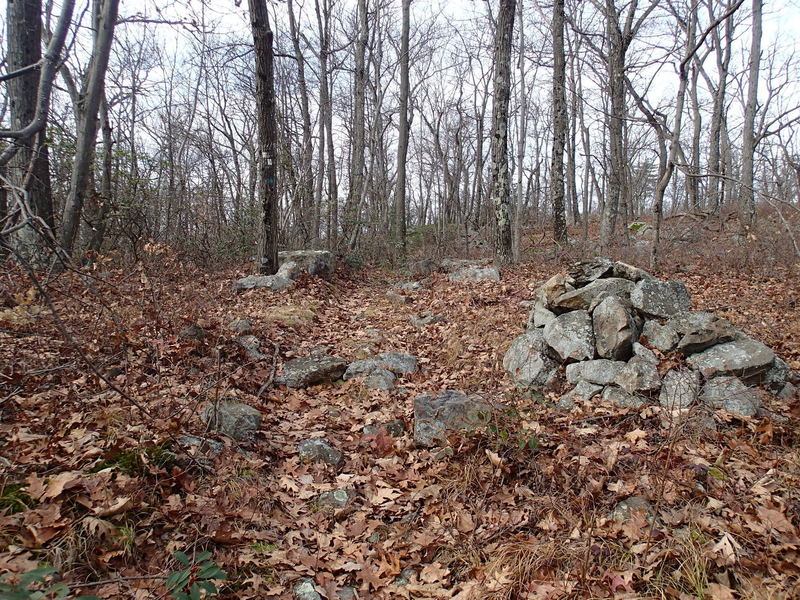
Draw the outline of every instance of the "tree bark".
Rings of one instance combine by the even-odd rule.
[[[745,211],[745,221],[750,227],[754,224],[756,215],[755,206],[754,181],[754,156],[756,143],[755,136],[755,117],[757,109],[758,84],[759,78],[761,54],[762,20],[762,8],[763,0],[752,0],[752,18],[751,41],[748,74],[748,90],[745,108],[743,128],[741,186],[739,195],[741,208]]]
[[[500,0],[499,12],[496,25],[494,51],[494,93],[491,142],[493,163],[492,167],[493,201],[496,223],[494,246],[495,257],[502,264],[513,264],[513,250],[512,227],[509,208],[510,180],[508,161],[508,113],[510,94],[510,75],[511,53],[516,0]]]
[[[397,163],[397,180],[395,186],[394,213],[395,221],[394,225],[395,237],[401,253],[405,256],[406,248],[406,168],[409,134],[408,108],[409,90],[409,48],[410,26],[410,8],[411,0],[402,0],[402,19],[401,42],[399,106],[399,131]]]
[[[92,54],[86,79],[81,94],[82,103],[81,120],[79,124],[76,154],[73,166],[69,192],[65,203],[62,230],[60,241],[66,253],[71,255],[76,240],[80,218],[89,183],[98,124],[97,116],[104,93],[105,76],[108,64],[119,4],[119,0],[96,0],[93,17],[95,30]]]
[[[551,160],[551,195],[553,211],[553,240],[558,245],[564,245],[567,241],[567,235],[564,196],[564,157],[566,138],[567,114],[565,86],[566,74],[566,67],[564,45],[564,0],[555,0],[553,7],[552,29],[554,65],[553,70],[552,98],[553,108],[553,136]]]
[[[258,135],[258,168],[259,194],[263,207],[263,217],[264,235],[261,256],[260,272],[267,275],[275,273],[278,269],[278,199],[276,175],[277,159],[276,153],[277,131],[274,79],[273,33],[271,29],[265,0],[248,0],[254,44]]]

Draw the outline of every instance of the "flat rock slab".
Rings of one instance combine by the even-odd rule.
[[[523,388],[536,387],[547,387],[555,378],[559,364],[549,356],[549,350],[546,344],[541,330],[536,329],[519,336],[513,340],[511,346],[504,356],[503,361],[503,366],[515,384]]]
[[[701,393],[701,399],[706,403],[715,408],[720,408],[746,417],[755,416],[761,404],[761,398],[756,390],[748,387],[735,376],[719,376],[707,380]]]
[[[599,279],[612,273],[614,264],[609,258],[601,257],[597,257],[592,259],[576,262],[567,269],[567,274],[576,287],[585,285]]]
[[[240,291],[254,289],[268,289],[274,291],[280,291],[288,288],[294,285],[294,281],[290,278],[283,275],[276,274],[274,275],[250,275],[240,279],[234,283],[234,289]]]
[[[595,341],[591,315],[585,310],[575,310],[563,314],[544,328],[543,333],[545,342],[564,360],[573,360],[578,361],[582,360],[593,359],[595,354]]]
[[[485,280],[500,281],[500,271],[495,267],[489,266],[466,265],[449,274],[448,279],[453,282],[460,281],[468,281]]]
[[[691,301],[690,297],[683,283],[675,281],[665,281],[645,279],[637,283],[630,295],[633,306],[650,316],[661,317],[668,317],[680,312],[689,310]]]
[[[551,308],[556,312],[562,312],[580,310],[588,310],[595,299],[602,294],[628,298],[635,284],[625,279],[618,278],[597,279],[585,286],[563,294],[551,302]]]
[[[668,320],[667,326],[676,332],[680,338],[675,348],[685,354],[697,353],[717,344],[733,341],[737,333],[735,329],[728,321],[708,312],[702,311],[686,311],[676,314]]]
[[[299,388],[320,383],[331,382],[341,378],[347,368],[347,361],[337,356],[325,355],[317,355],[293,359],[284,364],[284,374],[276,379],[276,383],[282,384],[292,388]]]
[[[260,411],[246,404],[231,402],[220,402],[216,404],[212,403],[207,406],[203,413],[203,421],[222,434],[239,441],[249,440],[259,428],[261,424],[262,416]]]
[[[623,368],[628,364],[623,361],[614,361],[606,359],[591,360],[583,361],[571,364],[566,367],[566,378],[569,383],[577,383],[582,381],[597,385],[604,386],[613,383]]]
[[[447,444],[447,433],[459,431],[478,426],[479,422],[478,412],[489,410],[489,406],[477,395],[468,396],[460,392],[452,390],[447,390],[439,394],[424,393],[414,398],[414,440],[417,445],[428,447]]]
[[[733,375],[747,378],[766,371],[772,367],[775,355],[766,345],[743,335],[740,339],[711,347],[698,354],[691,355],[687,360],[688,364],[694,369],[699,371],[706,379],[719,375]]]
[[[613,266],[612,273],[614,277],[623,278],[635,282],[645,279],[657,279],[651,274],[644,270],[620,261],[616,261]]]

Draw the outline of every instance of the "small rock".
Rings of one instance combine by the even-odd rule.
[[[541,302],[537,302],[530,312],[527,327],[528,331],[535,328],[543,328],[555,320],[557,317],[554,313],[546,308]]]
[[[395,385],[396,375],[392,372],[382,367],[371,372],[364,381],[364,384],[367,388],[376,390],[387,391],[394,389]]]
[[[248,405],[234,402],[219,402],[218,404],[210,403],[206,407],[202,416],[205,422],[220,433],[236,440],[249,440],[260,427],[262,416],[260,411]]]
[[[269,289],[273,291],[280,291],[292,286],[295,282],[291,279],[277,274],[275,275],[250,275],[240,279],[234,283],[234,289],[238,291],[253,289]]]
[[[790,382],[786,382],[783,386],[776,394],[779,399],[789,399],[793,398],[798,395],[798,389],[795,385]]]
[[[660,387],[661,383],[660,377],[657,369],[658,365],[657,360],[652,360],[642,353],[633,357],[619,372],[614,382],[626,391],[631,394],[638,391],[651,391],[656,390]]]
[[[700,374],[696,371],[681,369],[674,369],[667,372],[664,377],[659,397],[659,403],[665,408],[669,410],[688,408],[696,399],[700,390]]]
[[[573,286],[567,284],[565,275],[560,273],[555,275],[535,290],[534,296],[544,302],[545,306],[550,304],[558,297],[570,291],[574,290]]]
[[[252,335],[244,335],[237,337],[235,341],[244,349],[248,357],[255,360],[262,360],[268,358],[268,357],[260,352],[260,340],[256,337]]]
[[[182,329],[179,333],[178,336],[179,339],[188,340],[201,340],[207,337],[208,333],[205,329],[195,324],[190,324]]]
[[[638,309],[647,315],[658,317],[667,317],[683,311],[687,311],[690,307],[690,297],[683,283],[675,281],[668,282],[652,279],[643,279],[636,284],[630,295],[631,303]]]
[[[708,312],[702,311],[686,311],[677,314],[670,318],[667,325],[681,336],[676,348],[684,354],[691,354],[700,352],[712,346],[734,340],[736,336],[736,330],[729,322]]]
[[[407,292],[410,291],[417,291],[425,289],[425,287],[422,282],[416,281],[409,281],[405,282],[401,282],[395,283],[393,287],[398,290]]]
[[[763,375],[761,382],[774,391],[781,390],[790,378],[792,374],[790,367],[785,361],[776,356],[771,367]]]
[[[549,356],[547,346],[544,341],[542,330],[536,329],[515,338],[503,359],[503,367],[516,385],[524,388],[535,387],[546,387],[554,382],[559,364]]]
[[[603,400],[611,402],[613,405],[624,408],[638,409],[644,406],[647,403],[641,397],[628,392],[620,387],[612,386],[608,386],[603,390],[602,397]]]
[[[418,363],[417,358],[412,355],[406,353],[392,352],[378,354],[378,358],[381,362],[381,364],[395,373],[407,375],[416,372]]]
[[[601,386],[605,386],[614,382],[621,370],[625,367],[627,363],[620,361],[615,361],[604,359],[597,359],[595,360],[583,361],[571,364],[566,367],[566,378],[569,383],[576,383],[583,381]]]
[[[671,352],[677,346],[679,339],[678,333],[673,328],[666,324],[662,324],[655,320],[649,320],[645,322],[642,332],[642,336],[646,343],[664,353]]]
[[[645,518],[647,522],[652,523],[653,516],[653,508],[645,496],[632,496],[618,503],[612,511],[609,517],[615,521],[620,522],[627,522],[637,514],[639,514]]]
[[[444,316],[435,314],[429,311],[425,311],[418,317],[413,315],[410,320],[413,326],[420,328],[435,324],[441,323],[445,321]]]
[[[241,318],[237,318],[230,322],[227,328],[232,331],[241,335],[246,335],[252,333],[252,326],[249,320]]]
[[[597,257],[593,259],[576,262],[567,270],[567,274],[574,283],[576,287],[580,287],[611,274],[614,264],[610,259],[603,257]]]
[[[585,360],[594,358],[595,352],[595,342],[591,316],[586,310],[575,310],[561,315],[554,321],[544,328],[543,333],[544,339],[548,345],[556,351],[562,360]]]
[[[416,575],[416,572],[412,569],[403,569],[400,575],[395,579],[394,584],[398,586],[408,586]]]
[[[634,288],[634,283],[625,279],[617,278],[609,278],[593,281],[585,286],[557,297],[551,304],[551,308],[556,312],[563,312],[575,310],[588,310],[599,295],[603,294],[620,297],[622,299],[627,299]]]
[[[557,402],[556,407],[560,410],[572,410],[576,399],[582,399],[589,400],[594,396],[604,390],[602,386],[593,384],[586,381],[579,381],[575,387],[561,396]]]
[[[327,491],[320,494],[317,499],[317,505],[321,508],[325,508],[339,510],[344,508],[355,498],[355,494],[352,490],[340,489],[331,491]]]
[[[500,275],[499,270],[495,267],[489,266],[483,267],[472,265],[467,265],[449,274],[448,279],[453,282],[460,281],[468,281],[485,280],[500,281]]]
[[[296,583],[293,590],[295,600],[322,600],[322,596],[316,591],[316,587],[312,578],[303,578]]]
[[[364,435],[377,435],[382,427],[385,429],[387,434],[393,437],[402,437],[405,433],[405,422],[401,419],[395,419],[381,426],[369,425],[365,426],[363,430]]]
[[[689,356],[687,362],[693,369],[697,370],[707,379],[719,375],[735,375],[747,378],[754,376],[769,370],[773,365],[775,355],[767,346],[746,336],[742,336],[741,338],[730,342],[713,346],[700,353]]]
[[[395,304],[403,305],[408,304],[412,302],[412,298],[392,291],[387,291],[385,297],[391,302]]]
[[[339,589],[338,594],[338,600],[357,600],[357,591],[355,587],[346,586]]]
[[[701,393],[701,399],[714,408],[719,408],[748,417],[756,415],[761,403],[761,399],[757,391],[746,386],[739,378],[732,376],[719,376],[707,380]]]
[[[317,438],[307,440],[301,441],[298,447],[298,452],[301,459],[314,463],[321,462],[331,465],[338,468],[344,463],[344,454],[329,444],[324,440]]]
[[[342,377],[347,367],[347,362],[338,356],[321,355],[293,359],[284,364],[284,375],[275,381],[292,388],[300,388],[315,384],[334,381]]]
[[[626,360],[631,357],[633,343],[638,337],[638,331],[633,317],[621,300],[613,295],[605,298],[594,310],[592,318],[595,341],[598,354],[602,357],[617,360]]]
[[[414,440],[417,445],[428,447],[447,444],[447,432],[463,430],[478,425],[479,421],[478,413],[489,410],[489,406],[484,402],[480,396],[474,395],[469,396],[453,390],[447,390],[439,394],[425,393],[414,397]]]
[[[641,269],[623,262],[618,261],[613,264],[613,277],[623,278],[635,282],[645,279],[656,279],[653,275]]]

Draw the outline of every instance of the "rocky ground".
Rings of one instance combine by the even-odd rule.
[[[797,397],[762,394],[762,411],[752,417],[702,404],[679,416],[660,405],[657,391],[638,407],[578,396],[571,407],[558,403],[572,386],[558,361],[558,382],[542,394],[517,389],[502,365],[511,342],[525,331],[536,288],[563,268],[551,263],[493,272],[489,265],[449,265],[450,272],[412,278],[379,271],[338,272],[330,280],[285,272],[278,289],[233,290],[232,282],[248,272],[200,273],[161,257],[133,270],[98,270],[98,279],[64,276],[44,283],[52,306],[19,275],[9,281],[10,306],[0,313],[2,471],[0,569],[23,572],[45,562],[57,568],[69,584],[103,583],[74,589],[106,598],[165,598],[165,576],[182,569],[175,552],[193,557],[204,551],[228,573],[220,595],[233,598],[552,598],[568,597],[789,598],[800,575],[800,465]],[[770,348],[793,368],[800,369],[800,284],[792,271],[720,274],[712,263],[655,273],[660,279],[684,281],[694,309],[709,310]],[[458,432],[443,430],[423,417],[443,404],[456,407],[468,401],[483,408]],[[659,376],[685,365],[674,353],[659,368]],[[65,340],[51,314],[52,308],[80,351]]]

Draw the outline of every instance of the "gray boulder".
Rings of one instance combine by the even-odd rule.
[[[613,386],[608,386],[604,388],[602,395],[602,399],[609,402],[614,405],[623,408],[639,409],[646,404],[645,400],[641,397],[627,391],[619,387]]]
[[[208,336],[208,332],[204,329],[196,324],[190,324],[182,329],[178,334],[178,338],[184,340],[202,340]]]
[[[252,326],[249,320],[242,318],[237,318],[230,322],[227,328],[232,331],[241,335],[246,335],[252,333]]]
[[[278,253],[279,264],[283,267],[284,263],[293,262],[301,269],[304,270],[310,275],[327,279],[333,275],[335,266],[333,254],[329,251],[325,250],[300,250],[296,251],[282,251]]]
[[[676,314],[666,324],[679,335],[680,339],[676,348],[684,354],[691,354],[700,352],[712,346],[734,340],[736,336],[736,330],[729,322],[708,312],[702,311],[687,311]]]
[[[614,264],[609,258],[601,257],[597,257],[593,259],[581,261],[575,263],[567,269],[567,274],[576,287],[580,287],[611,274],[613,270]]]
[[[536,302],[529,314],[527,326],[528,330],[545,327],[556,319],[556,314],[547,309],[542,302]]]
[[[500,272],[496,267],[490,266],[466,265],[450,273],[448,277],[449,281],[468,281],[485,280],[500,281]]]
[[[412,298],[411,297],[389,290],[391,291],[387,291],[385,295],[386,299],[395,304],[402,305],[408,304],[412,302]]]
[[[593,327],[597,352],[602,357],[617,360],[627,360],[632,355],[632,344],[638,337],[638,332],[634,318],[622,301],[614,296],[608,296],[594,310],[592,314]]]
[[[378,358],[385,367],[397,374],[402,374],[406,375],[416,372],[418,365],[418,359],[412,355],[406,353],[392,352],[378,354]]]
[[[354,500],[355,494],[352,490],[346,489],[338,489],[330,491],[322,492],[317,498],[317,505],[321,508],[327,509],[340,510],[344,508]]]
[[[614,361],[606,359],[597,359],[595,360],[583,361],[571,364],[566,367],[566,378],[569,383],[577,383],[582,381],[602,386],[610,384],[616,379],[620,371],[625,367],[627,363],[623,361]]]
[[[267,356],[260,352],[260,341],[256,336],[250,335],[243,335],[236,338],[236,343],[240,345],[245,351],[248,357],[254,360],[262,360],[268,358]]]
[[[574,311],[563,314],[544,328],[543,333],[545,342],[558,353],[562,360],[585,360],[594,358],[595,352],[595,342],[591,315],[585,310],[574,310]]]
[[[338,468],[344,463],[344,455],[340,451],[329,444],[325,440],[318,438],[309,439],[301,441],[298,447],[298,453],[301,460],[316,463],[322,462]]]
[[[659,397],[659,403],[665,408],[671,410],[687,408],[697,399],[700,389],[700,374],[696,371],[684,369],[674,369],[667,372],[664,377]]]
[[[535,329],[515,338],[503,359],[503,366],[512,380],[516,385],[524,388],[533,387],[545,387],[551,384],[557,375],[558,363],[549,356],[548,349],[541,330]]]
[[[296,600],[322,600],[322,596],[316,591],[316,587],[313,578],[302,578],[296,583],[293,589],[293,595]]]
[[[377,390],[388,391],[395,388],[396,375],[392,372],[384,368],[380,368],[371,372],[364,380],[364,384],[367,388]]]
[[[274,291],[280,291],[288,288],[294,285],[294,281],[288,277],[276,274],[274,275],[250,275],[240,279],[234,283],[234,289],[238,291],[253,289],[268,289]]]
[[[757,391],[746,386],[739,378],[732,376],[721,376],[708,379],[702,389],[701,398],[704,402],[715,408],[720,408],[747,417],[756,415],[761,403],[761,399]]]
[[[588,400],[603,390],[603,386],[594,384],[587,381],[579,381],[575,387],[561,396],[555,405],[560,410],[571,410],[574,406],[576,399],[583,399]]]
[[[662,385],[658,371],[658,359],[652,352],[640,344],[636,343],[633,345],[634,355],[618,373],[615,383],[629,393],[640,391],[651,391],[656,390]]]
[[[623,278],[635,282],[645,279],[656,279],[653,275],[641,269],[623,262],[617,261],[613,265],[612,273],[613,277]]]
[[[364,359],[355,361],[348,366],[341,378],[346,381],[356,377],[366,376],[368,375],[377,369],[382,369],[383,365],[379,359],[373,358]]]
[[[425,289],[424,283],[417,281],[407,281],[405,282],[399,282],[395,283],[393,287],[398,290],[407,292],[410,291],[417,291]]]
[[[294,388],[300,388],[315,384],[334,381],[341,378],[347,368],[347,361],[337,356],[321,355],[292,359],[284,364],[284,374],[280,377],[275,379],[276,383],[282,384]]]
[[[719,375],[733,375],[748,378],[768,371],[773,365],[775,355],[767,346],[746,336],[742,335],[739,339],[726,343],[713,346],[700,353],[689,356],[687,362],[693,369],[697,370],[707,379]]]
[[[655,320],[647,320],[644,325],[641,335],[647,344],[655,348],[664,353],[671,352],[677,346],[679,339],[678,333],[672,327],[667,324],[662,324]]]
[[[468,395],[452,390],[447,390],[439,394],[425,393],[414,397],[414,440],[417,445],[428,447],[446,444],[448,432],[462,431],[479,425],[479,413],[489,410],[489,406],[478,395]]]
[[[424,260],[417,261],[410,264],[408,270],[409,274],[413,277],[427,277],[438,270],[438,266],[435,260],[431,259],[422,259]]]
[[[683,283],[675,281],[666,282],[654,279],[643,279],[636,284],[630,295],[632,305],[649,316],[662,317],[667,317],[686,310],[690,309],[690,297]]]
[[[599,295],[603,294],[628,298],[635,285],[634,283],[625,279],[617,278],[608,278],[606,279],[599,279],[590,283],[585,286],[566,293],[558,297],[552,302],[551,307],[555,312],[563,312],[577,310],[588,310],[591,306],[593,302]]]
[[[262,418],[260,411],[246,404],[233,402],[209,403],[203,412],[203,421],[217,431],[222,434],[239,441],[249,440],[260,427]]]

